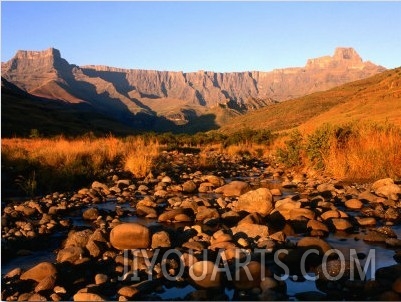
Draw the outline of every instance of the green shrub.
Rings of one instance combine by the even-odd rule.
[[[287,166],[292,167],[297,166],[302,164],[302,160],[303,140],[302,134],[297,130],[295,130],[290,133],[289,141],[288,139],[285,143],[285,148],[278,148],[277,153],[278,160]]]
[[[306,148],[306,152],[309,159],[312,163],[316,169],[324,169],[325,167],[324,159],[329,151],[331,138],[333,137],[333,126],[325,124],[317,129],[311,134],[307,137]]]

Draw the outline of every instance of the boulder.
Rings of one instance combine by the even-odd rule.
[[[237,268],[233,277],[234,281],[234,284],[237,289],[243,290],[255,288],[259,287],[262,277],[262,267],[260,263],[256,261],[250,261],[247,265]]]
[[[394,200],[398,200],[401,193],[401,189],[398,185],[394,184],[390,184],[388,185],[379,187],[379,188],[375,190],[375,193],[379,196],[388,198]]]
[[[217,288],[221,286],[221,273],[218,268],[213,262],[209,261],[199,261],[191,265],[189,269],[189,275],[192,281],[199,286],[205,288]]]
[[[224,179],[214,175],[207,175],[203,177],[203,179],[210,183],[215,187],[220,187],[224,185],[225,183]]]
[[[331,249],[331,247],[328,243],[321,239],[314,237],[303,237],[300,241],[299,239],[297,246],[300,247],[306,247],[310,249],[315,248],[316,248],[320,251],[318,252],[322,252],[323,254],[319,254],[322,256],[325,253]]]
[[[39,282],[44,279],[46,278],[57,274],[57,270],[55,266],[52,263],[48,262],[42,262],[28,270],[21,275],[20,279],[23,280],[33,280]]]
[[[381,187],[394,184],[394,183],[393,179],[389,178],[386,178],[375,181],[372,185],[371,188],[372,191],[375,191]]]
[[[233,181],[229,183],[216,189],[215,192],[216,193],[222,194],[226,196],[239,196],[247,192],[251,189],[248,183],[241,181]]]
[[[88,220],[96,220],[98,218],[99,214],[99,212],[97,208],[91,207],[93,208],[89,208],[84,211],[82,217],[83,215],[83,219]]]
[[[70,231],[64,245],[65,248],[72,246],[85,247],[88,242],[90,237],[93,233],[93,231],[89,229],[84,229],[86,230],[78,231],[73,231],[75,230]]]
[[[248,237],[255,238],[258,236],[265,238],[269,235],[269,231],[268,226],[264,225],[254,224],[241,224],[239,225],[231,228],[233,234],[241,233],[245,233]]]
[[[355,210],[360,209],[362,208],[363,204],[359,199],[350,199],[345,202],[345,206],[349,209]]]
[[[153,249],[161,247],[170,247],[171,245],[170,238],[169,234],[165,231],[161,231],[156,233],[152,235],[152,241],[151,246]]]
[[[81,258],[84,253],[84,252],[83,248],[75,246],[71,246],[63,249],[58,252],[57,256],[56,261],[60,263],[67,262],[73,263]]]
[[[336,230],[343,231],[350,229],[353,227],[351,223],[346,219],[342,218],[333,218],[331,221],[333,224]]]
[[[258,188],[260,189],[250,191],[244,194],[239,197],[238,202],[236,208],[237,211],[245,211],[249,213],[258,213],[263,216],[267,215],[272,211],[273,207],[273,198],[271,192],[266,188]]]
[[[197,185],[191,180],[187,181],[182,185],[182,188],[183,192],[190,193],[194,192],[197,188]]]
[[[137,223],[124,223],[120,224],[113,228],[110,234],[110,242],[113,247],[120,250],[129,249],[148,248],[150,244],[150,233],[147,227]]]
[[[220,216],[217,210],[213,208],[208,208],[203,206],[199,206],[201,207],[198,207],[198,212],[196,215],[196,220],[199,221],[203,221],[206,219],[218,219]]]
[[[309,220],[307,224],[307,228],[310,228],[312,230],[317,230],[322,231],[328,233],[329,233],[329,230],[327,226],[323,223],[319,221],[315,220]]]

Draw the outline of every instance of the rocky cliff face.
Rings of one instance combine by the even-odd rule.
[[[208,71],[188,72],[190,73],[178,72],[123,69],[104,66],[78,66],[70,64],[62,58],[58,50],[51,48],[44,51],[18,51],[14,58],[2,65],[2,76],[8,81],[31,94],[50,99],[55,99],[73,103],[86,102],[95,108],[119,118],[126,118],[130,114],[144,113],[155,116],[160,115],[177,117],[176,112],[182,113],[182,107],[195,108],[199,112],[200,108],[208,109],[222,106],[242,112],[263,107],[273,102],[282,101],[314,92],[327,89],[348,82],[368,77],[385,70],[385,68],[362,60],[353,48],[337,48],[333,56],[327,56],[308,60],[305,67],[278,69],[268,72],[253,71],[247,72],[218,73]]]

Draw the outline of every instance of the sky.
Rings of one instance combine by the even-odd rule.
[[[220,72],[261,70],[266,72],[278,68],[305,66],[307,59],[333,54],[336,47],[353,47],[363,59],[390,68],[401,67],[401,2],[192,2],[97,2],[15,2],[1,1],[1,61],[5,62],[12,58],[18,50],[42,50],[52,47],[60,50],[61,54],[70,64],[83,65],[94,64],[125,68],[178,71],[186,72],[204,70]]]

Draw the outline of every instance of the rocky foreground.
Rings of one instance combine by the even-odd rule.
[[[328,177],[290,171],[277,165],[250,158],[227,158],[220,154],[213,159],[218,170],[197,169],[201,160],[198,155],[166,151],[162,157],[169,164],[162,174],[139,180],[117,169],[110,171],[110,177],[104,182],[94,181],[91,186],[72,193],[54,193],[43,198],[7,204],[2,207],[2,262],[24,255],[29,258],[32,251],[47,248],[56,235],[63,237],[63,242],[55,251],[55,260],[36,263],[27,269],[16,267],[10,271],[2,271],[2,300],[34,301],[59,300],[89,301],[94,300],[162,300],[161,289],[175,288],[177,292],[189,285],[194,289],[176,300],[289,300],[401,300],[401,258],[401,240],[397,238],[397,228],[401,221],[401,184],[391,179],[381,179],[366,185],[347,184]],[[355,269],[355,264],[373,264],[376,260],[371,252],[380,247],[394,251],[394,265],[382,267],[378,262],[372,276],[364,276],[364,271]],[[296,292],[295,297],[288,294],[286,277],[300,283],[313,278],[317,290]],[[346,249],[335,250],[328,238],[346,233]],[[372,248],[369,252],[355,250],[354,243],[362,240]],[[87,223],[76,225],[77,214]],[[108,203],[116,203],[112,210],[102,207]],[[347,249],[355,253],[341,255]]]

